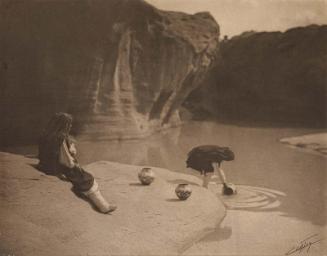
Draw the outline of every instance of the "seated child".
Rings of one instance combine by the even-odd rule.
[[[73,184],[73,188],[76,192],[84,194],[97,208],[101,213],[108,213],[114,211],[117,207],[114,205],[110,205],[103,197],[99,190],[98,185],[93,176],[81,168],[76,158],[76,149],[73,141],[69,134],[72,124],[72,116],[65,113],[56,113],[49,122],[40,139],[39,144],[39,167],[44,173],[65,177]]]

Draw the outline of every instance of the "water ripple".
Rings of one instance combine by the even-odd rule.
[[[280,198],[286,196],[286,194],[280,191],[275,190],[262,187],[249,186],[243,185],[236,185],[237,190],[237,194],[229,196],[222,195],[222,185],[219,185],[214,188],[210,187],[211,190],[216,190],[217,195],[221,198],[227,209],[234,210],[269,210],[277,208],[281,205]]]

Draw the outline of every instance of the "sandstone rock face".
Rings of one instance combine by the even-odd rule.
[[[290,29],[284,33],[278,32],[265,32],[259,33],[249,32],[222,42],[221,47],[222,62],[218,63],[202,86],[192,94],[188,100],[189,109],[203,117],[208,114],[223,120],[264,121],[278,123],[301,124],[319,126],[326,125],[327,51],[327,25],[306,27]]]
[[[201,180],[193,176],[172,172],[166,169],[152,168],[157,177],[152,184],[148,186],[141,185],[137,175],[141,167],[102,161],[90,164],[84,168],[94,174],[103,195],[109,202],[114,202],[118,205],[118,209],[110,215],[98,213],[85,201],[75,196],[71,190],[71,184],[55,177],[42,174],[33,167],[38,160],[0,152],[0,203],[1,207],[0,216],[0,254],[11,255],[144,255],[178,255],[209,232],[212,232],[225,216],[226,211],[224,206],[218,197],[210,191],[199,186]],[[178,183],[191,183],[193,194],[185,201],[178,200],[175,194],[175,188]]]
[[[182,13],[161,11],[141,0],[57,1],[1,1],[0,30],[1,39],[0,50],[0,58],[1,108],[2,112],[1,133],[3,137],[3,143],[11,143],[13,136],[17,140],[35,139],[50,115],[57,111],[65,111],[75,115],[75,130],[81,134],[105,138],[126,138],[146,136],[156,130],[179,123],[178,109],[185,98],[203,79],[217,55],[219,28],[215,21],[209,13],[200,13],[189,15]]]

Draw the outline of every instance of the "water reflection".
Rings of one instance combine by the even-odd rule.
[[[215,228],[217,229],[212,232],[211,232],[201,239],[199,242],[203,242],[220,241],[226,240],[230,238],[232,234],[232,228],[229,226],[223,226],[225,227],[221,227]]]
[[[141,140],[113,141],[98,141],[95,143],[92,141],[78,141],[79,155],[79,160],[82,164],[86,164],[100,160],[105,160],[137,165],[146,165],[167,168],[174,170],[178,170],[178,167],[185,170],[185,156],[179,147],[178,143],[181,131],[181,127],[168,130],[162,132]]]

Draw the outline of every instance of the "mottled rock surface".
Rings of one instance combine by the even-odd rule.
[[[305,27],[293,28],[283,33],[279,32],[249,32],[241,34],[221,43],[221,51],[222,59],[212,71],[205,82],[190,96],[186,105],[194,113],[203,118],[210,116],[226,121],[233,120],[238,120],[254,122],[281,123],[315,126],[327,126],[326,116],[327,62],[327,25],[313,25]]]
[[[180,123],[178,108],[190,92],[199,85],[217,55],[219,28],[216,22],[209,13],[199,13],[192,15],[176,12],[161,11],[141,0],[55,1],[41,1],[33,0],[7,1],[0,1],[0,72],[2,121],[0,126],[3,143],[10,144],[14,141],[35,139],[51,114],[56,111],[66,111],[76,116],[75,131],[91,138],[96,131],[96,138],[129,138],[146,136],[156,130]]]
[[[199,186],[201,180],[193,176],[172,172],[166,169],[152,168],[156,175],[155,181],[149,186],[141,186],[137,174],[142,167],[102,161],[85,166],[85,169],[94,174],[104,197],[118,205],[118,209],[110,215],[98,213],[85,201],[75,196],[71,190],[71,184],[52,176],[47,176],[36,170],[33,166],[37,163],[36,159],[0,152],[0,254],[7,255],[153,255],[175,255],[181,253],[209,232],[212,232],[225,216],[225,207],[215,194]],[[193,191],[191,197],[184,201],[178,201],[174,191],[178,183],[190,183]]]
[[[324,133],[318,133],[302,135],[303,136],[289,137],[281,139],[280,138],[280,142],[286,145],[299,150],[310,153],[315,154],[322,156],[327,157],[327,132],[322,132]]]

